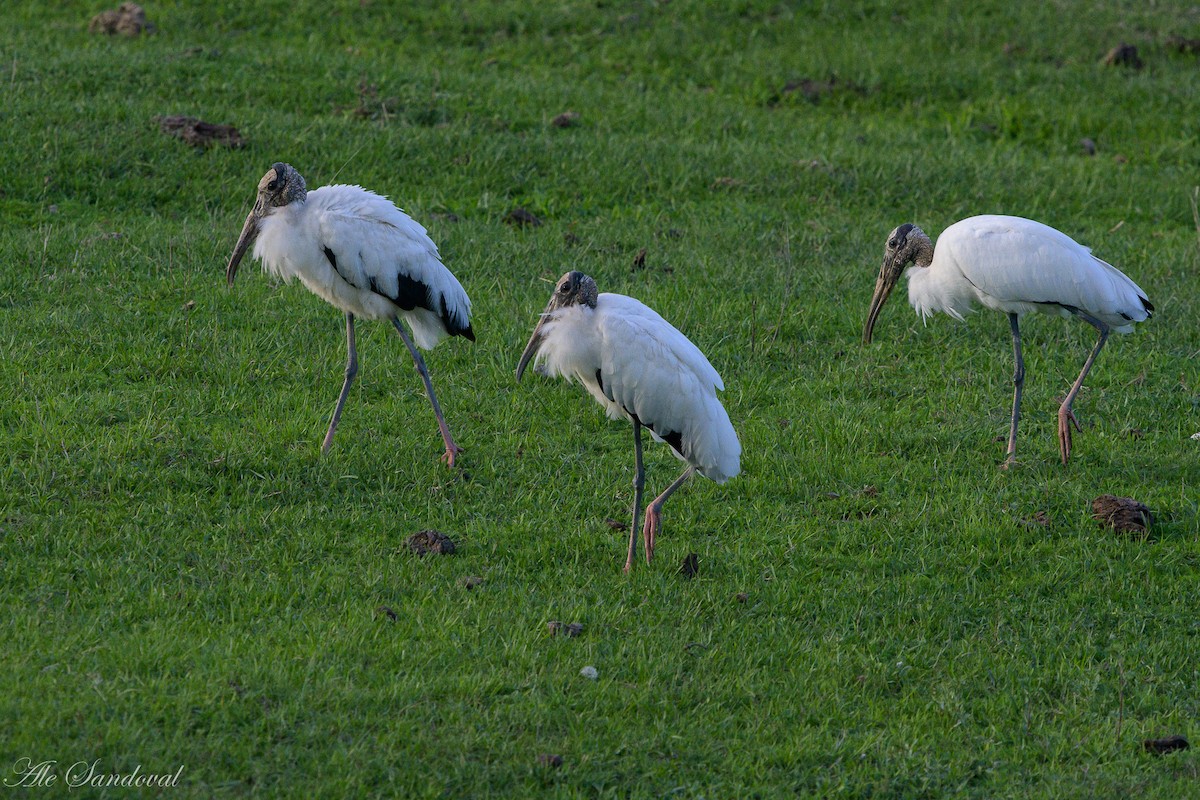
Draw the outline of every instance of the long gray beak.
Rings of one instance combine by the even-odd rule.
[[[227,285],[232,286],[241,260],[250,246],[258,235],[258,223],[261,217],[259,209],[259,203],[256,202],[254,209],[249,214],[227,265],[226,273]]]
[[[528,364],[536,355],[544,339],[543,328],[548,318],[549,308],[547,312],[543,313],[532,334],[522,354],[516,369],[516,381],[520,381]]]
[[[894,259],[886,259],[882,265],[871,302],[868,316],[863,333],[863,344],[870,344],[874,327],[881,311],[892,290],[896,284],[902,271],[895,269]]]

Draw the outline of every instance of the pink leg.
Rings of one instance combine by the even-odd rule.
[[[1109,326],[1088,314],[1081,312],[1075,312],[1083,319],[1095,327],[1100,333],[1099,339],[1084,365],[1077,379],[1073,385],[1058,412],[1058,433],[1062,463],[1066,466],[1071,450],[1071,427],[1073,424],[1076,430],[1081,430],[1073,412],[1071,406],[1094,362],[1098,354],[1106,342],[1110,331]]]
[[[445,445],[445,452],[441,459],[450,467],[454,467],[456,455],[465,451],[455,443],[443,416],[432,385],[430,377],[422,356],[398,319],[393,317],[392,322],[409,350],[417,369],[423,380],[428,398],[433,408],[440,432]]]
[[[695,467],[689,466],[687,470],[678,478],[661,494],[647,506],[643,535],[647,563],[649,564],[653,556],[656,536],[661,524],[661,510],[667,499],[689,478],[697,471]]]

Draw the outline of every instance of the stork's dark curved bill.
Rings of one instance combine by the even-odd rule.
[[[248,216],[227,265],[226,272],[227,286],[232,286],[239,266],[246,252],[257,236],[258,232],[258,223],[260,216],[257,202],[255,208]]]

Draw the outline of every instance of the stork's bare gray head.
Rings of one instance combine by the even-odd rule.
[[[227,284],[232,285],[239,265],[245,253],[258,234],[258,226],[261,219],[270,214],[276,209],[297,201],[304,201],[307,193],[304,179],[291,165],[277,161],[259,182],[255,204],[247,218],[226,269]]]
[[[880,270],[863,333],[863,344],[871,343],[873,329],[882,308],[900,277],[909,265],[914,263],[920,267],[927,267],[932,262],[933,252],[933,245],[930,239],[921,229],[910,223],[906,223],[897,227],[889,234],[885,247],[884,260]]]
[[[533,332],[517,366],[516,377],[519,382],[529,361],[538,353],[544,337],[543,329],[547,321],[555,311],[575,305],[581,305],[595,309],[598,297],[598,287],[593,278],[579,271],[570,271],[563,275],[556,284],[555,289]]]

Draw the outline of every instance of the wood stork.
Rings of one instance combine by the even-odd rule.
[[[474,342],[475,337],[469,320],[470,300],[460,283],[442,263],[437,248],[425,229],[384,197],[354,185],[329,185],[308,192],[303,177],[290,165],[276,162],[258,184],[257,197],[225,270],[228,284],[232,285],[241,259],[252,242],[254,255],[267,269],[286,282],[297,276],[308,289],[345,313],[348,353],[344,382],[322,445],[322,453],[328,451],[358,366],[355,338],[355,317],[390,320],[409,350],[432,405],[445,446],[443,458],[451,467],[462,450],[454,441],[440,409],[426,365],[416,345],[430,350],[445,336],[462,336]],[[401,317],[412,327],[411,339],[401,322]]]
[[[741,444],[716,391],[724,389],[723,381],[700,350],[688,339],[649,307],[630,297],[609,293],[599,294],[594,279],[580,272],[571,270],[560,279],[518,363],[515,376],[519,382],[529,362],[536,357],[539,373],[578,381],[604,407],[611,419],[625,418],[633,423],[635,460],[633,515],[625,571],[631,570],[636,551],[636,536],[644,483],[641,429],[646,428],[655,440],[667,443],[677,457],[689,464],[681,476],[647,506],[642,533],[647,563],[651,562],[664,503],[696,471],[720,484],[740,473]]]
[[[1024,374],[1018,319],[1022,314],[1034,311],[1081,318],[1099,331],[1099,338],[1058,411],[1058,437],[1062,461],[1065,466],[1071,451],[1071,426],[1081,430],[1072,410],[1073,402],[1111,330],[1126,334],[1154,310],[1145,293],[1127,276],[1060,231],[1033,220],[1013,216],[987,215],[966,218],[944,229],[935,249],[928,236],[912,223],[899,226],[888,236],[884,257],[863,334],[863,343],[869,343],[879,313],[901,274],[908,273],[910,303],[924,319],[940,310],[961,322],[975,303],[1007,314],[1010,323],[1015,361],[1013,404],[1005,467],[1013,466]]]

